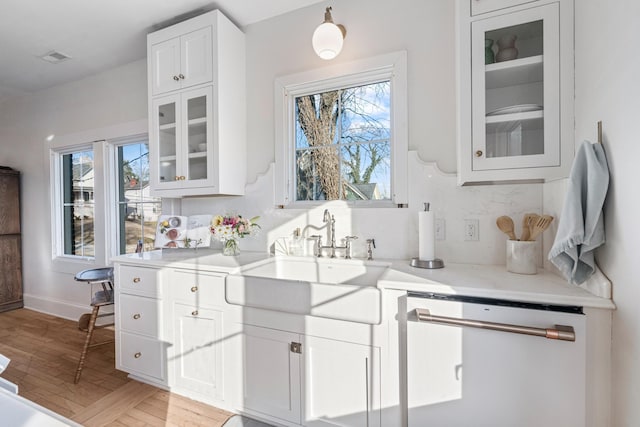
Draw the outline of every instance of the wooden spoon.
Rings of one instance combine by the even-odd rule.
[[[517,240],[516,236],[514,232],[514,223],[511,217],[507,216],[499,216],[496,221],[497,227],[503,232],[508,235],[511,240]]]
[[[523,216],[522,230],[521,241],[528,241],[530,237],[531,229],[532,225],[539,219],[539,215],[532,213],[528,213]]]
[[[553,221],[554,217],[549,215],[542,215],[535,223],[531,229],[531,234],[529,240],[533,241],[543,232],[548,228],[552,221]]]

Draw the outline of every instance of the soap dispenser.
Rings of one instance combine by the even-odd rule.
[[[301,235],[301,231],[299,227],[294,230],[293,235],[290,242],[289,249],[289,255],[296,256],[303,256],[304,254],[303,241]]]

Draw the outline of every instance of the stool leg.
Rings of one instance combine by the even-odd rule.
[[[99,306],[94,306],[92,311],[84,346],[82,351],[76,372],[74,380],[74,384],[78,384],[81,374],[82,370],[84,366],[85,360],[92,337],[95,325],[96,320],[98,316]]]

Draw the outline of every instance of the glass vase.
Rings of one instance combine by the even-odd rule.
[[[223,243],[223,247],[222,254],[226,256],[236,256],[240,254],[240,250],[239,245],[237,239],[229,238],[230,239],[226,239]]]
[[[493,44],[493,40],[491,39],[485,39],[485,64],[491,64],[495,62],[495,58],[493,48],[492,49]]]

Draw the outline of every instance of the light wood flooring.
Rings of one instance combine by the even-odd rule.
[[[11,359],[9,366],[1,376],[18,385],[20,395],[86,426],[220,426],[233,414],[127,378],[126,373],[116,370],[114,344],[112,343],[90,349],[79,384],[72,383],[86,333],[78,330],[76,322],[58,318],[26,309],[0,313],[0,352]],[[113,329],[100,329],[95,332],[93,343],[113,339]]]

